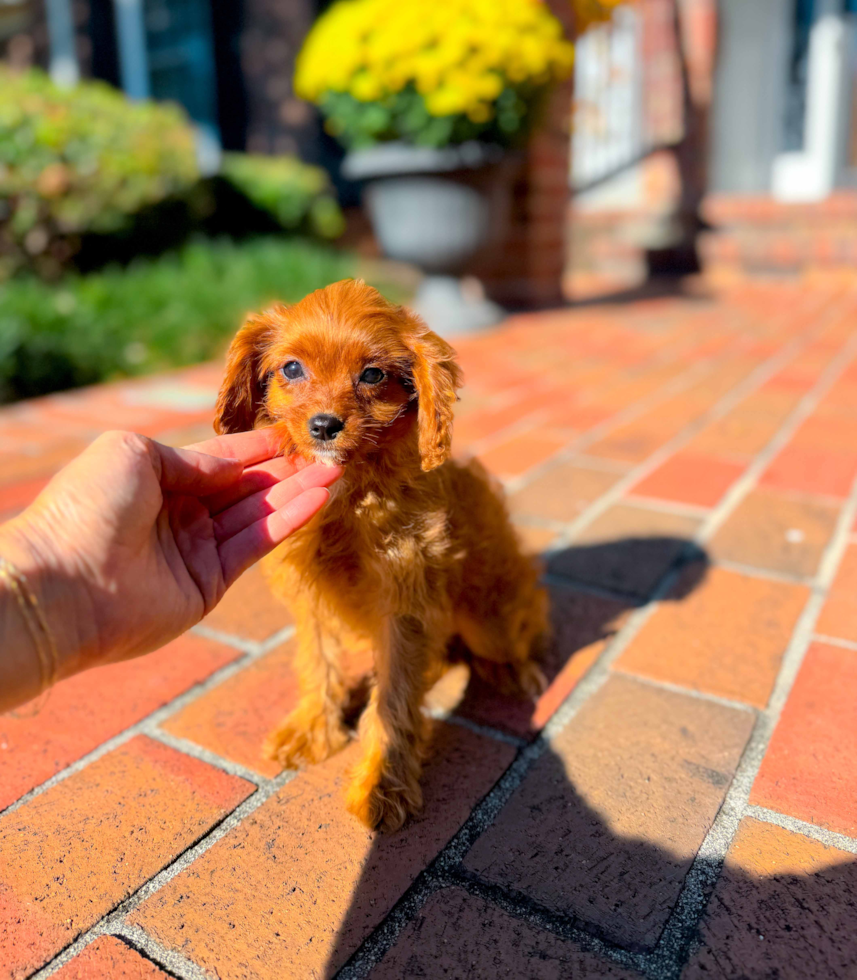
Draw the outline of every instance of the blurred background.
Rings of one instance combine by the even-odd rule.
[[[230,0],[0,0],[0,401],[7,402],[96,382],[190,364],[218,356],[245,311],[275,298],[289,300],[343,276],[363,275],[395,299],[413,301],[439,331],[451,334],[483,329],[510,311],[684,290],[701,275],[720,281],[748,276],[851,277],[857,257],[857,103],[857,0],[450,0],[434,9],[407,0]]]

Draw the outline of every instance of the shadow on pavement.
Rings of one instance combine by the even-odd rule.
[[[534,758],[525,773],[513,766],[492,790],[503,802],[494,820],[490,793],[461,830],[452,858],[442,856],[416,882],[429,896],[413,917],[405,909],[411,898],[401,898],[392,916],[410,920],[370,975],[373,980],[400,978],[510,980],[639,976],[632,968],[634,954],[651,953],[665,934],[658,975],[686,980],[853,980],[857,975],[857,858],[771,824],[744,818],[722,870],[718,859],[695,869],[693,891],[670,921],[698,850],[720,808],[753,725],[751,713],[614,673],[550,742],[533,741],[518,751]],[[548,558],[554,618],[554,641],[545,656],[545,671],[552,682],[583,657],[592,662],[629,610],[646,602],[669,570],[681,571],[667,601],[680,601],[704,580],[708,556],[690,541],[666,538],[638,538],[569,548]],[[332,980],[379,923],[400,892],[402,859],[410,829],[375,838],[328,956],[324,977]],[[500,697],[471,677],[455,714],[532,741],[540,728],[539,705]],[[424,778],[426,809],[416,823],[439,821],[451,806],[448,769],[451,725],[435,723]],[[613,948],[614,962],[569,940],[574,929]],[[701,900],[709,907],[700,931],[695,927]],[[468,732],[469,744],[488,749],[488,740]]]

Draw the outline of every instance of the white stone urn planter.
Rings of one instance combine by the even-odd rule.
[[[439,334],[449,335],[473,332],[497,323],[505,314],[502,308],[486,299],[480,288],[461,280],[471,260],[491,242],[502,238],[507,220],[510,193],[509,156],[501,147],[475,142],[437,149],[392,142],[349,153],[343,163],[343,176],[364,183],[363,197],[377,240],[387,257],[416,265],[425,274],[412,306]]]

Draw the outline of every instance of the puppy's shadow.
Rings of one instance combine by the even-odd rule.
[[[509,895],[560,935],[570,925],[632,953],[652,952],[663,934],[705,831],[715,817],[739,760],[740,750],[725,761],[709,746],[699,714],[711,706],[679,693],[662,692],[670,703],[665,709],[686,785],[678,791],[675,834],[653,810],[654,831],[671,843],[666,846],[624,835],[588,801],[601,790],[599,761],[582,744],[581,771],[595,767],[586,787],[576,787],[567,761],[548,743],[488,830],[471,829],[459,862],[443,868],[446,884],[430,898],[369,976],[373,979],[400,977],[467,977],[471,980],[603,975],[600,966],[577,962],[574,944],[562,946],[556,938],[505,918],[495,905]],[[452,721],[474,722],[519,738],[522,746],[533,740],[633,610],[656,598],[667,603],[684,601],[704,581],[709,558],[695,543],[676,537],[639,537],[572,547],[546,556],[546,580],[551,592],[554,635],[542,662],[550,686],[537,702],[499,695],[473,674],[456,704],[449,706]],[[857,863],[820,862],[814,874],[786,873],[770,878],[756,877],[740,868],[712,864],[703,893],[707,900],[719,874],[721,900],[711,905],[712,915],[727,902],[734,902],[733,912],[712,925],[708,935],[715,944],[725,934],[736,951],[736,971],[722,973],[734,980],[768,980],[772,977],[854,978],[849,965],[857,961],[857,937],[843,941],[826,927],[818,938],[810,921],[803,932],[803,904],[844,928],[857,900]],[[465,772],[450,792],[449,757],[459,724],[435,725],[424,776],[425,812],[396,835],[376,835],[326,960],[325,978],[333,980],[396,903],[407,905],[393,885],[384,903],[385,883],[397,880],[396,870],[426,821],[442,825],[453,805],[449,795],[468,796]],[[780,954],[750,962],[762,935],[775,929],[777,909],[784,910],[783,942],[792,947],[784,962],[827,964],[818,972],[781,972]],[[504,929],[523,929],[521,943],[544,943],[497,967]],[[689,958],[700,934],[682,926],[668,941],[684,945],[677,955]],[[702,952],[694,980],[709,975],[716,952]],[[609,682],[611,690],[639,682],[618,676]],[[788,833],[760,823],[761,835]],[[609,758],[610,729],[604,730],[603,743]],[[632,779],[621,793],[636,794]],[[687,813],[693,813],[690,830],[685,827]],[[744,717],[749,738],[752,718]],[[496,930],[494,940],[480,931]]]
[[[702,583],[709,563],[706,552],[691,541],[674,536],[627,537],[619,540],[570,546],[545,557],[546,583],[550,593],[552,634],[540,660],[549,687],[538,702],[499,694],[473,671],[455,710],[456,716],[527,739],[535,737],[556,708],[601,653],[607,643],[634,609],[650,601],[669,576],[673,580],[663,598],[671,602],[681,601]],[[439,691],[441,699],[454,700],[456,693]]]

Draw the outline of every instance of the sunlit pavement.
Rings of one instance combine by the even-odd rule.
[[[515,316],[496,331],[457,343],[467,382],[457,416],[455,449],[481,458],[506,484],[513,516],[528,547],[544,553],[554,612],[554,641],[545,663],[551,684],[536,704],[500,698],[455,669],[432,694],[433,734],[422,815],[392,838],[369,834],[344,811],[340,785],[355,748],[305,774],[281,773],[260,755],[264,735],[294,703],[290,618],[251,569],[204,624],[146,660],[95,671],[60,684],[43,708],[0,719],[0,977],[206,977],[539,978],[852,978],[857,976],[857,668],[857,287],[759,283],[694,294]],[[56,469],[105,428],[129,428],[180,445],[207,437],[221,367],[210,366],[66,394],[0,409],[0,514],[9,517],[28,502]]]

